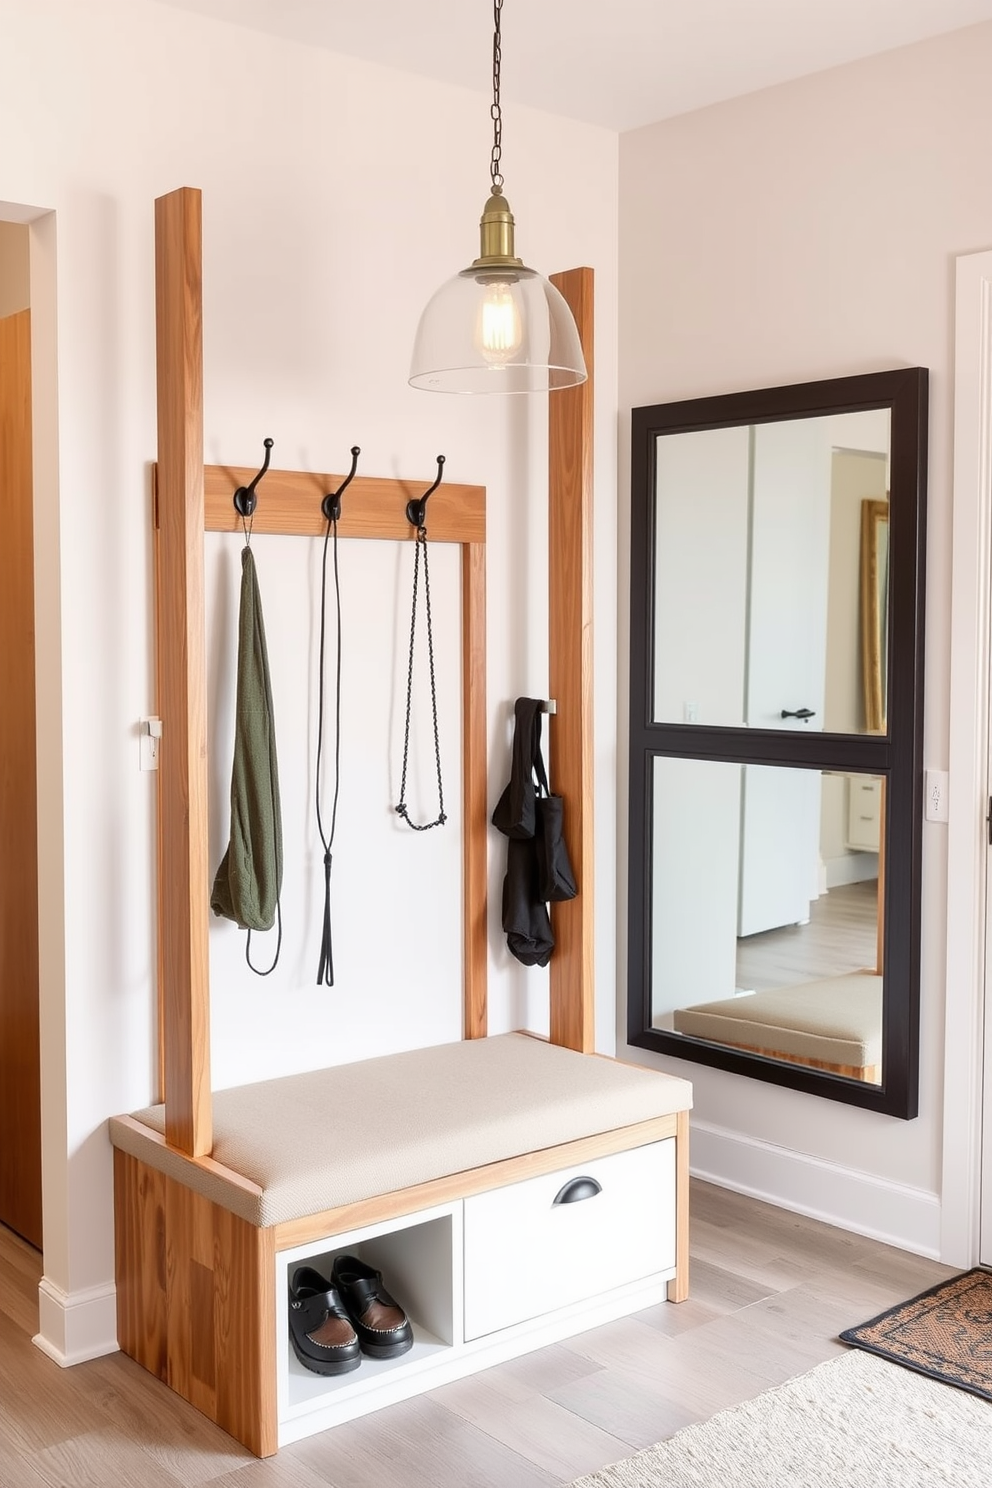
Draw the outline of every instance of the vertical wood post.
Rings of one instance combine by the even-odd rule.
[[[158,907],[159,960],[164,1008],[164,1089],[167,1140],[191,1156],[207,1155],[213,1146],[209,1046],[207,803],[203,539],[204,528],[203,439],[201,192],[184,187],[155,201],[158,449],[156,534],[158,707],[163,723],[159,776],[160,808]]]
[[[667,1283],[667,1297],[669,1302],[678,1303],[687,1300],[689,1293],[689,1268],[690,1264],[689,1245],[689,1141],[690,1121],[688,1109],[677,1113],[676,1149],[676,1275]]]
[[[558,709],[549,722],[554,790],[563,797],[566,841],[579,888],[578,898],[551,906],[556,946],[550,962],[550,1041],[586,1053],[594,1050],[593,659],[592,600],[593,444],[593,342],[594,278],[592,268],[579,268],[550,276],[575,316],[589,375],[585,384],[552,393],[549,399],[549,599],[550,633],[549,684]]]

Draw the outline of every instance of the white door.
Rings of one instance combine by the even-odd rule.
[[[979,1264],[992,1267],[992,980],[986,977],[986,1004],[984,1048],[984,1083],[983,1110],[981,1206]],[[992,916],[987,923],[992,924]]]
[[[990,739],[990,696],[992,692],[992,300],[992,252],[962,255],[956,262],[954,401],[954,460],[949,708],[946,936],[941,1191],[943,1256],[953,1265],[992,1264],[992,914],[989,899],[989,840],[986,820],[992,775]],[[929,822],[924,831],[939,842],[945,828]],[[924,898],[925,923],[934,901]]]
[[[980,1152],[982,1156],[979,1251],[978,1264],[992,1267],[992,874],[989,870],[989,856],[985,853],[982,876],[985,902],[984,934],[984,998],[981,1125],[982,1129]],[[992,715],[987,720],[986,743],[988,750],[984,796],[987,811],[992,819]],[[992,636],[988,636],[986,655],[992,666]],[[989,821],[986,840],[992,850],[992,821]],[[988,696],[992,699],[992,685]]]
[[[750,524],[751,561],[747,651],[746,725],[753,728],[821,730],[825,695],[828,575],[830,540],[831,421],[824,417],[755,426]],[[744,784],[738,934],[744,936],[809,919],[809,902],[817,893],[820,820],[820,774],[812,770],[747,766]]]
[[[738,936],[746,936],[787,925],[807,923],[812,899],[818,894],[820,817],[820,771],[747,765],[743,767]]]

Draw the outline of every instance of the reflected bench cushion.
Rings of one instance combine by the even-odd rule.
[[[815,1059],[842,1066],[867,1067],[881,1062],[882,977],[864,971],[781,988],[777,988],[677,1010],[672,1017],[675,1031],[712,1042],[743,1046],[802,1059]]]

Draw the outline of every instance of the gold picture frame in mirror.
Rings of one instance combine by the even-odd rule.
[[[864,499],[861,509],[861,627],[864,702],[867,733],[885,734],[887,730],[888,614],[888,548],[889,500]]]

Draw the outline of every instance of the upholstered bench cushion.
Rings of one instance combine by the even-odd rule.
[[[851,974],[750,994],[679,1010],[673,1016],[674,1029],[681,1033],[719,1043],[748,1046],[763,1051],[855,1067],[877,1065],[881,1059],[882,977],[868,973]]]
[[[269,1226],[531,1152],[690,1108],[692,1086],[683,1079],[575,1052],[523,1034],[508,1034],[410,1051],[215,1092],[213,1099],[214,1160],[259,1186],[260,1196],[240,1190],[145,1135],[131,1123],[110,1118],[112,1143],[259,1226]],[[155,1132],[165,1132],[163,1105],[134,1113],[134,1120]]]

